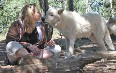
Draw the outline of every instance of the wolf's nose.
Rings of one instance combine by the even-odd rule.
[[[44,23],[45,21],[45,17],[41,17],[41,19]]]

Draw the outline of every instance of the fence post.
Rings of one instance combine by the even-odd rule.
[[[3,29],[3,25],[4,24],[0,25],[0,33],[2,33]]]
[[[89,8],[89,0],[86,0],[86,13],[90,11]]]
[[[69,10],[72,11],[74,11],[74,0],[69,0],[68,2],[69,6]]]
[[[44,0],[45,12],[45,16],[46,14],[46,13],[49,7],[48,4],[48,0]]]
[[[113,13],[113,7],[112,0],[110,0],[110,13],[111,13],[110,17],[114,16]]]
[[[43,21],[45,25],[46,33],[47,41],[49,41],[52,37],[53,31],[53,27],[47,23],[48,22]],[[40,6],[43,10],[45,15],[46,15],[46,13],[49,7],[48,4],[48,0],[39,0],[40,4]]]

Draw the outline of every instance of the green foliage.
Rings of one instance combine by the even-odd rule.
[[[106,7],[104,8],[109,8],[110,6],[110,2],[108,1],[106,1],[104,5]]]
[[[0,6],[0,26],[3,26],[4,30],[7,31],[6,28],[8,28],[14,20],[16,20],[18,17],[22,7],[27,3],[36,3],[38,6],[39,8],[39,0],[4,0],[3,4],[1,5]],[[75,11],[79,12],[80,13],[85,13],[86,11],[86,0],[74,0],[74,7]],[[109,0],[106,0],[104,4],[104,8],[103,6],[99,6],[99,13],[102,15],[104,12],[104,17],[107,19],[110,15],[110,4]],[[58,2],[58,0],[48,0],[48,2],[49,6],[58,7],[62,7],[68,9],[69,9],[68,6],[68,0],[64,0],[66,1],[66,4],[63,3],[65,2]],[[116,0],[113,0],[114,15],[115,13],[116,15]],[[95,1],[96,1],[100,2],[104,0],[89,0],[90,2],[91,3]]]
[[[2,6],[3,6],[3,9],[0,9],[0,26],[3,26],[4,30],[7,31],[7,29],[11,24],[11,23],[17,19],[23,6],[28,3],[37,3],[38,7],[39,5],[39,1],[37,0],[4,0],[4,2]]]
[[[116,17],[116,0],[113,0],[113,2],[114,14]]]
[[[74,0],[75,8],[76,11],[80,13],[85,13],[86,11],[86,0]]]

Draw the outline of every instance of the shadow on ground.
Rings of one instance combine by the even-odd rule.
[[[96,44],[91,42],[91,41],[86,38],[81,38],[83,39],[77,39],[75,44],[74,47],[76,48],[75,51],[75,52],[79,49],[83,50],[92,51],[93,49],[93,51],[97,49],[98,48],[99,48]],[[4,60],[6,57],[6,53],[5,46],[6,48],[5,41],[6,40],[1,40],[0,43],[0,65],[4,65]],[[60,45],[62,48],[62,50],[65,50],[66,48],[65,39],[63,38],[59,38],[55,39],[56,44]],[[116,36],[115,35],[111,35],[112,41],[113,39],[113,44],[116,45]]]
[[[116,66],[115,68],[116,62],[116,58],[113,59],[112,57],[112,59],[104,61],[104,62],[101,60],[97,61],[93,63],[88,64],[88,62],[84,67],[83,65],[83,70],[86,72],[81,71],[83,72],[76,72],[78,71],[72,72],[69,73],[115,73],[116,71]],[[89,51],[92,51],[93,49],[93,51],[97,49],[98,48],[99,48],[96,44],[91,42],[91,41],[86,38],[81,38],[83,39],[77,39],[75,45],[75,49],[76,47],[75,52],[75,54],[78,49]],[[6,65],[4,63],[4,60],[6,56],[5,44],[5,40],[1,40],[3,41],[0,41],[0,63],[1,67],[2,65]],[[56,44],[60,45],[62,48],[62,50],[65,50],[65,44],[66,46],[65,41],[65,39],[63,38],[59,38],[55,39]],[[116,36],[112,35],[111,35],[113,42],[113,43],[116,47]],[[78,62],[77,61],[76,62],[74,60],[74,64],[72,64],[72,60],[71,62],[72,66],[74,66],[75,68],[80,65],[74,65]],[[83,58],[85,61],[89,60],[89,58],[87,58],[89,57],[85,58],[87,55]],[[65,63],[64,61],[63,64],[60,65],[60,67],[63,67]],[[110,72],[112,71],[109,72],[110,69],[113,71],[115,72]],[[99,71],[96,69],[102,70],[104,71]],[[112,63],[111,67],[109,64],[111,64]],[[9,72],[7,73],[11,73],[13,72]],[[79,62],[81,62],[82,61],[78,61]],[[51,62],[52,63],[55,61]],[[82,63],[78,63],[80,64]],[[107,70],[108,72],[106,72]],[[5,73],[4,71],[3,73]],[[66,63],[67,65],[67,62]],[[102,64],[104,65],[101,65]]]
[[[6,56],[5,44],[5,40],[1,40],[0,43],[0,65],[4,65],[4,60]]]

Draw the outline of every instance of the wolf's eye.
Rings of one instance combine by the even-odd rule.
[[[52,13],[50,16],[54,16]]]

